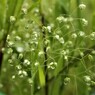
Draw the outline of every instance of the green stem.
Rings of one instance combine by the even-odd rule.
[[[76,0],[77,10],[77,18],[81,18],[82,16],[81,17],[81,12],[79,8],[80,0]],[[82,30],[83,30],[83,29],[80,19],[78,22],[78,28]]]
[[[1,69],[2,65],[3,55],[2,51],[0,49],[0,75],[1,73]]]
[[[45,40],[46,40],[46,31],[45,30],[42,31],[42,35],[43,35],[43,51],[44,51],[44,65],[45,67],[44,67],[44,71],[45,71],[45,84],[46,84],[45,86],[45,95],[48,95],[48,90],[49,90],[47,83],[48,82],[48,73],[47,73],[47,59],[49,58],[47,57],[47,51],[46,51],[47,46],[45,45]],[[40,4],[40,15],[41,15],[41,23],[42,23],[41,30],[43,28],[43,26],[45,26],[46,23],[46,21],[43,13],[42,12],[41,4]],[[41,2],[40,2],[41,3]]]
[[[44,57],[45,59],[44,64],[45,68],[44,69],[46,74],[45,79],[45,83],[47,83],[48,79],[47,66],[47,51],[46,50],[47,46],[45,45],[46,35],[46,31],[44,29],[42,33],[43,33],[43,45]],[[41,20],[43,27],[45,24],[45,19],[43,13],[42,16]],[[45,88],[45,95],[48,95],[48,85],[46,85]]]

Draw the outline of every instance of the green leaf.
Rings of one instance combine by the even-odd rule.
[[[62,70],[63,66],[63,57],[61,56],[58,61],[58,63],[54,73],[54,74],[56,77],[58,73]]]
[[[9,17],[13,15],[14,15],[15,9],[17,4],[17,0],[8,0],[7,2],[8,6],[7,15],[7,17]]]
[[[54,83],[51,88],[51,91],[52,95],[60,95],[59,90],[60,92],[60,85],[59,85],[61,80],[61,76],[57,77],[57,78],[54,82]]]
[[[21,9],[21,7],[23,3],[24,0],[7,0],[7,6],[6,19],[6,30],[9,31],[10,29],[10,23],[9,19],[10,21],[10,16],[15,16],[16,19],[17,17],[18,16]]]
[[[33,0],[32,3],[28,10],[28,14],[33,8],[37,7],[37,6],[40,2],[40,0],[36,1],[35,0],[35,4]]]
[[[6,31],[8,32],[10,28],[10,16],[13,16],[14,14],[17,1],[18,0],[7,0],[7,5],[6,18]]]
[[[95,13],[93,13],[92,22],[92,28],[94,32],[95,30]]]
[[[25,0],[17,0],[17,2],[14,15],[16,18],[20,12],[20,11],[22,7],[23,1]]]
[[[22,5],[24,0],[8,0],[7,5],[8,3],[7,16],[7,20],[8,20],[10,16],[16,16],[14,17],[18,16],[19,12],[20,12],[21,8]]]
[[[55,17],[56,17],[60,15],[63,15],[63,13],[66,17],[68,15],[69,5],[68,0],[63,0],[65,1],[61,0],[57,0],[57,3],[56,1],[55,6],[58,6],[56,7],[55,8],[55,15],[54,13]]]
[[[6,7],[6,0],[0,0],[0,31],[3,27],[4,28],[5,23],[5,19]]]
[[[45,85],[45,77],[43,69],[40,67],[39,68],[39,75],[40,85],[43,86]]]

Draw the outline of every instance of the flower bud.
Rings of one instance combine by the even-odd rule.
[[[14,16],[10,16],[10,22],[13,23],[17,20],[16,19]]]

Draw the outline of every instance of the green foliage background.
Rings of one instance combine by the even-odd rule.
[[[0,95],[4,95],[2,93],[6,95],[94,95],[95,93],[94,88],[95,90],[95,1],[93,0],[0,0]],[[79,7],[80,4],[85,4],[86,8],[82,10]]]

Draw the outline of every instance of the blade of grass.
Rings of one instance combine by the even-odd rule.
[[[24,0],[17,0],[17,2],[15,10],[14,16],[17,18],[19,14],[23,4]]]
[[[0,0],[0,11],[1,9],[0,14],[0,30],[4,28],[5,24],[5,19],[6,7],[6,0]]]
[[[43,69],[40,67],[39,68],[39,78],[41,86],[44,86],[45,84],[45,77]]]
[[[76,0],[77,12],[77,18],[81,18],[82,16],[81,17],[81,12],[79,8],[80,0]],[[83,30],[83,27],[80,20],[78,22],[78,28],[81,30]]]

